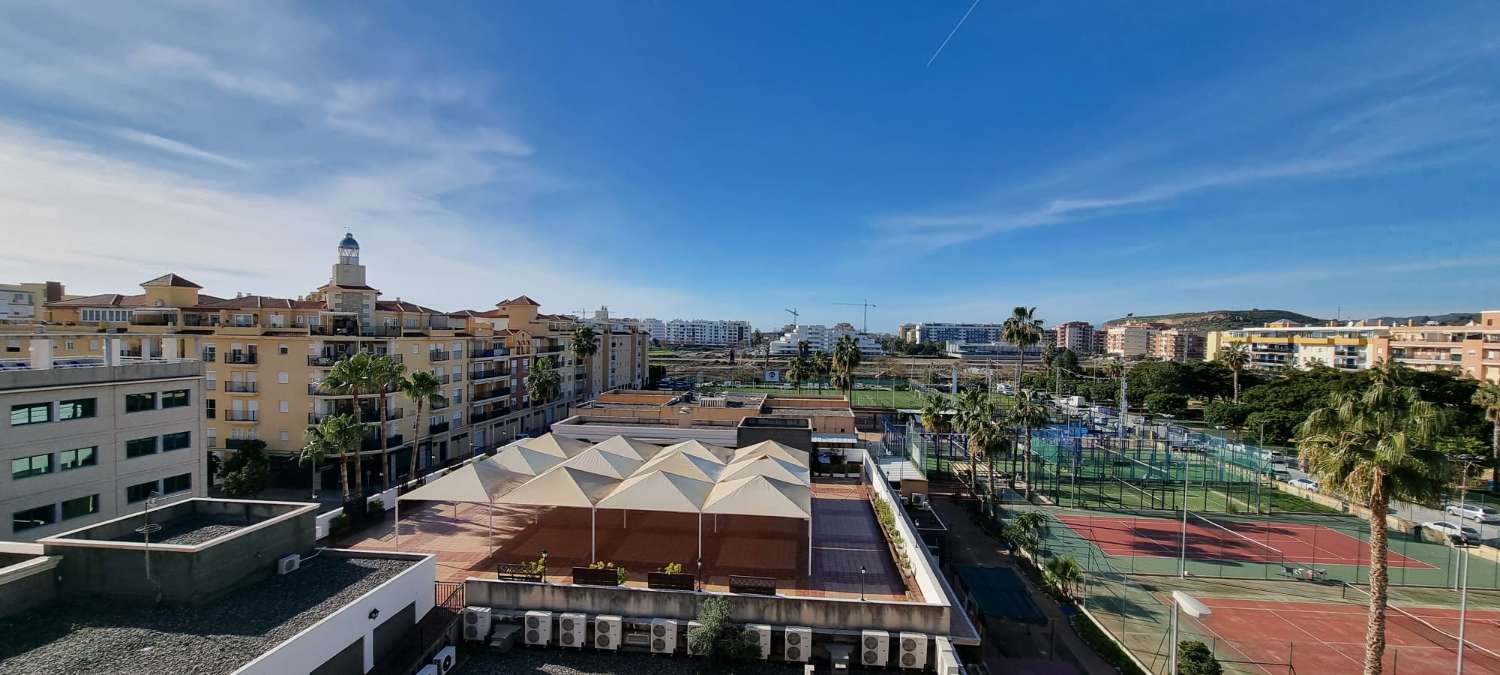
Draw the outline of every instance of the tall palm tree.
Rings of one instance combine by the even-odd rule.
[[[1017,306],[1013,310],[1012,315],[1005,320],[1002,325],[1002,338],[1017,347],[1019,352],[1019,357],[1017,365],[1016,386],[1017,391],[1021,386],[1021,377],[1024,371],[1025,353],[1026,349],[1039,343],[1042,335],[1041,321],[1035,318],[1036,307]]]
[[[1443,455],[1430,446],[1444,428],[1444,416],[1433,403],[1422,400],[1416,387],[1404,385],[1404,367],[1387,361],[1376,369],[1374,381],[1364,392],[1334,393],[1327,406],[1313,411],[1299,429],[1298,448],[1308,458],[1312,471],[1330,489],[1345,494],[1369,509],[1369,601],[1364,669],[1366,675],[1380,674],[1385,641],[1388,576],[1387,565],[1388,550],[1386,516],[1391,499],[1430,504],[1440,498],[1445,482]]]
[[[802,386],[805,381],[810,378],[814,371],[814,367],[807,357],[799,356],[792,360],[787,372],[788,378],[792,380],[798,393],[801,393]]]
[[[298,455],[298,463],[310,465],[312,480],[310,491],[315,501],[317,497],[317,467],[330,457],[339,454],[333,444],[321,434],[318,426],[308,426],[305,432],[305,443]],[[349,495],[347,474],[340,470],[340,487],[343,498],[347,503]]]
[[[1239,377],[1240,373],[1248,364],[1250,360],[1250,354],[1245,344],[1241,343],[1231,343],[1221,346],[1216,358],[1232,370],[1233,403],[1238,404],[1240,389]]]
[[[591,359],[598,351],[598,341],[597,336],[592,327],[588,325],[580,325],[575,328],[572,334],[572,350],[579,367],[589,371],[591,364]],[[584,399],[591,399],[592,377],[590,373],[584,380],[587,382]]]
[[[322,381],[324,387],[337,394],[351,396],[355,420],[363,431],[363,409],[361,405],[361,397],[376,390],[376,367],[372,353],[360,351],[337,361]],[[362,462],[356,449],[355,471],[354,476],[355,492],[362,496],[364,491]]]
[[[1031,390],[1017,390],[1014,402],[1007,416],[1008,424],[1021,428],[1018,449],[1024,444],[1024,449],[1021,453],[1023,474],[1026,485],[1026,496],[1029,502],[1033,491],[1030,467],[1031,452],[1031,439],[1030,432],[1033,428],[1045,425],[1050,422],[1049,409]]]
[[[403,363],[385,354],[376,354],[371,357],[371,382],[378,399],[379,428],[378,432],[381,451],[381,474],[384,478],[385,488],[389,488],[391,469],[388,454],[388,434],[386,433],[388,412],[388,400],[390,395],[398,392],[405,376],[405,367]]]
[[[837,375],[838,385],[845,390],[847,400],[852,404],[852,390],[854,382],[854,372],[860,363],[861,355],[858,342],[854,336],[845,334],[836,342],[833,352],[832,361],[833,372]]]
[[[832,366],[831,357],[825,352],[820,351],[814,354],[811,360],[812,370],[818,381],[818,385],[820,393],[824,383],[829,377],[832,371]]]
[[[550,357],[543,357],[538,359],[535,366],[529,370],[525,379],[532,405],[544,405],[556,399],[560,394],[560,377]]]
[[[327,415],[318,425],[307,428],[307,442],[303,450],[304,461],[314,461],[317,456],[337,455],[340,463],[340,485],[344,500],[348,501],[350,497],[348,463],[352,451],[357,459],[357,452],[363,438],[364,426],[348,414]]]
[[[415,405],[415,415],[413,419],[413,435],[409,477],[415,478],[418,468],[418,456],[421,425],[424,419],[423,410],[424,405],[431,404],[436,406],[447,402],[441,395],[441,385],[438,379],[428,371],[416,370],[400,382],[399,389],[404,396]]]
[[[967,436],[970,470],[971,489],[977,489],[977,461],[981,454],[986,455],[989,462],[989,474],[988,478],[990,494],[994,495],[994,477],[993,454],[988,451],[1001,434],[1001,427],[997,417],[997,409],[993,399],[981,386],[965,390],[958,394],[957,403],[956,428]]]
[[[1492,483],[1500,487],[1500,384],[1489,382],[1483,382],[1472,396],[1472,403],[1482,408],[1492,424]]]
[[[940,393],[935,393],[924,398],[923,406],[921,410],[921,420],[925,429],[930,433],[948,433],[951,427],[948,415],[951,405],[947,397]]]

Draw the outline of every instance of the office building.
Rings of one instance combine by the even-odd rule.
[[[800,354],[800,344],[806,341],[808,352],[822,352],[831,354],[838,341],[845,336],[852,336],[856,339],[862,356],[878,356],[884,354],[881,345],[867,335],[855,332],[849,329],[831,329],[822,325],[797,325],[770,344],[771,354],[781,356],[795,356]]]
[[[202,495],[206,489],[204,439],[202,364],[170,353],[158,358],[125,357],[121,348],[122,336],[98,336],[106,345],[102,358],[63,358],[55,354],[53,344],[83,339],[69,336],[33,336],[24,339],[25,357],[0,359],[0,410],[8,415],[0,425],[0,465],[7,469],[0,481],[0,539],[27,541],[113,518],[128,511],[142,509],[150,497],[178,498]]]
[[[1081,356],[1086,356],[1095,353],[1095,329],[1093,325],[1084,321],[1070,321],[1058,324],[1053,329],[1055,346],[1060,349],[1068,349]]]

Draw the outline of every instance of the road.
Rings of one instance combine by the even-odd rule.
[[[1418,523],[1438,521],[1458,522],[1458,517],[1449,515],[1440,509],[1431,508],[1405,502],[1392,502],[1393,515]],[[1482,540],[1488,541],[1500,539],[1500,524],[1483,525],[1473,520],[1464,520],[1463,525],[1479,528]],[[1285,467],[1292,479],[1304,478],[1317,479],[1303,472],[1294,466]]]

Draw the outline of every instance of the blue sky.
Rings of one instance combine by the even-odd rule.
[[[899,321],[998,320],[1015,304],[1035,305],[1048,322],[1197,309],[1279,307],[1330,318],[1493,309],[1500,284],[1500,6],[1492,3],[1131,3],[981,2],[935,60],[932,55],[971,3],[692,3],[5,3],[0,15],[0,279],[65,281],[73,292],[129,291],[134,283],[174,270],[218,293],[303,294],[325,280],[334,244],[347,228],[361,240],[373,283],[388,294],[446,309],[484,307],[521,292],[560,312],[605,304],[625,316],[745,318],[762,327],[780,326],[793,306],[810,322],[859,321],[859,310],[832,304],[871,299],[871,329],[892,330]]]

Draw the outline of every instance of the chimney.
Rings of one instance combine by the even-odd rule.
[[[53,281],[46,281],[44,294],[46,302],[54,302],[61,301],[64,296],[64,287],[62,283]]]

